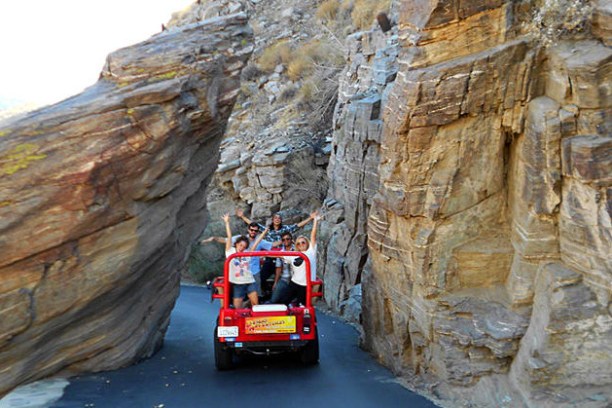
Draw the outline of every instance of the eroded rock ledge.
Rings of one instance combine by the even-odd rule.
[[[99,81],[79,95],[33,113],[0,129],[0,330],[0,395],[20,383],[44,377],[60,370],[79,371],[100,371],[126,365],[152,354],[161,344],[178,291],[179,275],[189,247],[205,226],[205,189],[217,165],[219,144],[239,88],[239,75],[252,50],[252,35],[243,13],[167,30],[144,42],[110,54]]]
[[[611,235],[611,95],[609,81],[612,65],[608,6],[576,2],[579,13],[566,13],[565,2],[411,1],[393,1],[390,16],[395,25],[386,33],[377,28],[349,37],[348,64],[341,79],[330,165],[327,221],[333,230],[318,272],[323,268],[327,302],[341,312],[354,289],[363,286],[364,345],[398,374],[409,378],[452,406],[580,406],[601,407],[610,405],[612,324],[609,305],[612,292]],[[585,21],[569,21],[578,15]]]

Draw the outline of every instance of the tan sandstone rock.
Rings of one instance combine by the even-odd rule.
[[[398,374],[430,384],[427,390],[451,405],[470,404],[477,406],[606,406],[612,403],[609,310],[612,289],[611,159],[609,7],[598,1],[586,22],[563,21],[551,31],[547,21],[532,24],[538,15],[564,15],[549,1],[541,14],[537,4],[495,1],[445,2],[433,1],[394,1],[391,13],[398,25],[397,78],[381,90],[382,134],[376,138],[378,172],[370,173],[354,152],[367,142],[350,131],[371,118],[369,110],[350,115],[356,89],[365,95],[374,82],[375,61],[387,50],[385,43],[372,41],[377,31],[358,34],[349,39],[348,73],[337,109],[333,151],[328,172],[332,181],[328,200],[343,211],[327,250],[326,289],[339,288],[325,296],[331,306],[341,311],[340,300],[358,282],[363,292],[364,345]],[[365,176],[379,184],[376,192],[354,193]],[[367,235],[368,253],[353,248]],[[366,210],[369,215],[365,232],[357,221]]]
[[[161,344],[178,291],[179,272],[184,264],[189,245],[197,238],[205,224],[205,189],[217,165],[217,150],[239,88],[239,75],[252,50],[252,35],[245,15],[233,15],[162,32],[142,43],[110,53],[99,81],[81,94],[8,123],[0,131],[0,351],[0,394],[19,384],[65,370],[71,372],[104,370],[126,365],[153,354]]]
[[[512,373],[514,381],[522,386],[523,393],[533,406],[557,406],[569,403],[587,407],[601,407],[609,393],[609,385],[612,381],[612,371],[609,366],[612,349],[612,318],[608,312],[606,302],[601,303],[594,292],[584,283],[581,275],[559,263],[543,264],[538,273],[536,291],[530,325],[521,343],[521,348],[514,363]]]

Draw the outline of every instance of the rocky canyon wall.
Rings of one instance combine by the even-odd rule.
[[[253,49],[252,34],[243,13],[169,29],[142,43],[110,53],[98,82],[81,94],[12,122],[0,129],[0,329],[0,395],[20,383],[47,376],[61,370],[72,372],[107,370],[135,362],[152,354],[162,343],[179,287],[179,271],[184,265],[190,246],[206,225],[205,191],[218,162],[218,148],[240,86],[240,74]]]
[[[468,2],[395,1],[390,14],[395,28],[385,33],[378,28],[349,37],[348,65],[342,76],[329,170],[328,222],[333,231],[325,262],[326,300],[338,311],[356,285],[362,284],[365,345],[398,374],[429,385],[428,392],[436,397],[483,406],[606,406],[612,403],[612,322],[610,300],[612,288],[612,250],[611,207],[612,159],[610,7],[602,3],[472,1]]]
[[[220,216],[229,211],[233,216],[235,208],[241,208],[251,220],[266,223],[273,213],[280,212],[286,225],[299,222],[320,206],[327,192],[326,170],[331,138],[331,120],[326,120],[333,111],[336,89],[330,79],[337,76],[344,62],[335,42],[332,51],[326,33],[314,17],[319,0],[292,2],[284,0],[248,1],[226,0],[203,0],[174,15],[169,27],[179,26],[211,16],[225,15],[240,10],[248,13],[255,39],[255,48],[251,59],[243,71],[241,91],[231,116],[221,149],[218,169],[212,181],[207,198],[207,204],[211,219],[202,236],[225,236],[225,228]],[[221,273],[225,257],[221,246],[215,243],[193,246],[189,278],[205,281]],[[232,216],[232,231],[244,233],[244,222]],[[325,99],[321,99],[319,92],[324,93]],[[314,68],[313,61],[320,67]]]
[[[399,42],[396,28],[385,35],[379,29],[353,34],[347,38],[347,66],[340,78],[339,94],[334,117],[334,135],[328,174],[330,182],[328,198],[324,203],[325,213],[324,229],[330,229],[329,243],[318,256],[325,261],[320,263],[319,272],[325,276],[325,299],[328,305],[352,321],[360,322],[361,306],[360,302],[362,286],[361,281],[368,256],[367,245],[367,221],[373,199],[379,188],[379,170],[383,126],[382,109],[386,91],[396,78],[398,67],[397,58],[399,50]]]

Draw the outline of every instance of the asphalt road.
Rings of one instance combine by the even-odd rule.
[[[320,340],[320,363],[313,367],[305,367],[294,359],[283,356],[248,358],[231,371],[217,372],[214,366],[212,335],[219,303],[209,303],[210,292],[207,288],[182,286],[163,348],[153,357],[136,365],[119,370],[72,378],[62,398],[51,407],[60,408],[92,407],[101,408],[147,408],[246,407],[250,408],[303,407],[386,407],[436,407],[433,403],[399,385],[391,373],[358,347],[358,334],[354,328],[329,315],[318,313]]]

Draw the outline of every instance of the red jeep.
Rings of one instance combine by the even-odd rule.
[[[306,364],[316,364],[319,359],[319,350],[316,315],[312,302],[313,298],[322,297],[322,280],[311,281],[310,261],[302,252],[286,251],[260,251],[256,252],[244,252],[232,254],[226,259],[223,277],[217,277],[213,282],[213,299],[219,299],[221,304],[214,335],[215,366],[219,371],[233,368],[233,355],[248,353],[260,355],[269,355],[287,351],[299,353],[300,360]],[[232,305],[231,297],[231,284],[229,280],[229,262],[237,256],[244,257],[254,256],[261,257],[273,257],[296,256],[301,257],[306,263],[307,278],[306,297],[306,304],[264,304],[236,310]]]

